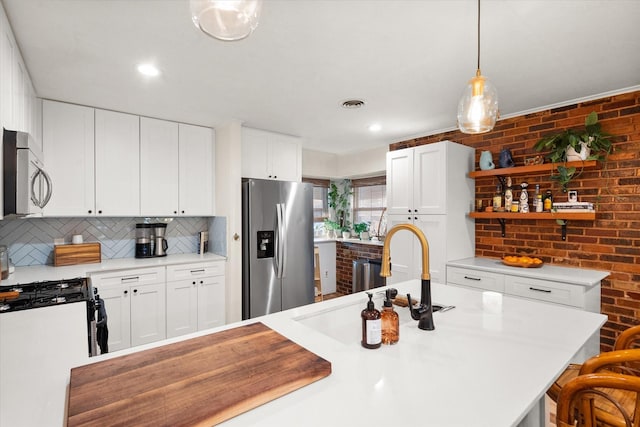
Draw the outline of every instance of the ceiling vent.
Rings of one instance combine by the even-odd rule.
[[[350,100],[346,100],[341,104],[343,108],[351,109],[355,109],[363,107],[366,103],[362,100],[354,99]]]

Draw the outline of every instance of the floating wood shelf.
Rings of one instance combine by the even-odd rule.
[[[561,237],[564,242],[566,239],[566,229],[568,220],[589,220],[593,221],[596,217],[595,212],[532,212],[528,213],[494,212],[470,212],[469,217],[476,219],[497,219],[501,226],[501,233],[502,237],[505,237],[506,231],[506,219],[514,219],[518,220],[525,219],[554,220],[559,220],[561,223]]]
[[[562,163],[545,163],[537,165],[512,167],[508,168],[499,168],[488,170],[471,171],[468,176],[471,178],[478,178],[494,176],[519,175],[531,175],[539,173],[551,172],[556,169],[558,165],[564,165],[568,167],[576,167],[577,170],[582,168],[586,169],[595,168],[597,164],[597,160],[591,160],[589,161],[581,161]]]
[[[532,219],[547,220],[551,219],[556,220],[595,220],[596,216],[596,212],[589,212],[533,212],[527,213],[487,212],[473,212],[469,213],[469,217],[479,219],[479,218],[492,219]]]

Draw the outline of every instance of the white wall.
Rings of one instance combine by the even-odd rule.
[[[241,269],[242,263],[242,238],[234,239],[235,235],[240,236],[242,231],[241,214],[241,122],[234,122],[216,128],[216,163],[215,167],[216,177],[216,186],[215,190],[216,200],[216,216],[223,216],[227,218],[226,224],[227,252],[226,289],[225,303],[227,323],[240,321],[242,317],[242,273]]]
[[[386,154],[388,150],[388,146],[382,146],[368,150],[339,155],[318,151],[302,149],[302,173],[303,177],[307,177],[333,179],[352,178],[381,175],[385,174],[386,168]]]

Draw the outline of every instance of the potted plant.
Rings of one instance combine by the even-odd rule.
[[[335,183],[331,182],[328,194],[328,203],[330,208],[334,209],[336,220],[340,227],[342,228],[346,227],[348,232],[350,230],[349,213],[349,205],[351,192],[350,189],[350,180],[344,180],[339,187]]]
[[[337,238],[336,231],[341,228],[340,227],[340,225],[336,222],[328,219],[328,218],[324,220],[325,231],[326,229],[327,233],[327,234],[329,238]]]
[[[546,157],[555,163],[560,162],[580,160],[597,160],[604,161],[608,155],[612,152],[613,148],[611,139],[612,135],[601,130],[601,125],[598,121],[597,113],[593,111],[585,118],[585,129],[581,131],[570,129],[565,130],[557,134],[548,135],[539,140],[534,146],[535,151],[540,151],[551,150]]]
[[[359,236],[361,240],[369,240],[369,224],[365,222],[360,222],[362,223],[358,223],[354,224],[354,229],[355,233]]]
[[[613,150],[612,139],[613,135],[602,131],[596,111],[589,113],[585,120],[585,129],[581,131],[570,129],[565,130],[560,133],[545,136],[533,146],[536,151],[550,150],[546,157],[554,163],[573,161],[598,160],[603,162]],[[566,192],[570,181],[580,175],[583,170],[577,171],[576,167],[569,167],[562,165],[557,167],[558,174],[550,177],[560,183],[564,192]]]
[[[342,230],[342,235],[343,239],[347,239],[351,237],[351,230],[349,226],[344,226],[340,229]]]

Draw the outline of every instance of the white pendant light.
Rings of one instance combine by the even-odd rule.
[[[464,91],[458,105],[458,127],[464,133],[470,134],[485,133],[492,130],[499,115],[497,89],[481,74],[480,65],[480,0],[478,0],[478,51],[477,56],[478,60],[477,67],[476,76],[471,79]]]
[[[229,41],[241,40],[249,36],[257,28],[262,6],[262,0],[190,0],[190,6],[192,19],[197,28],[209,35],[220,40]]]

